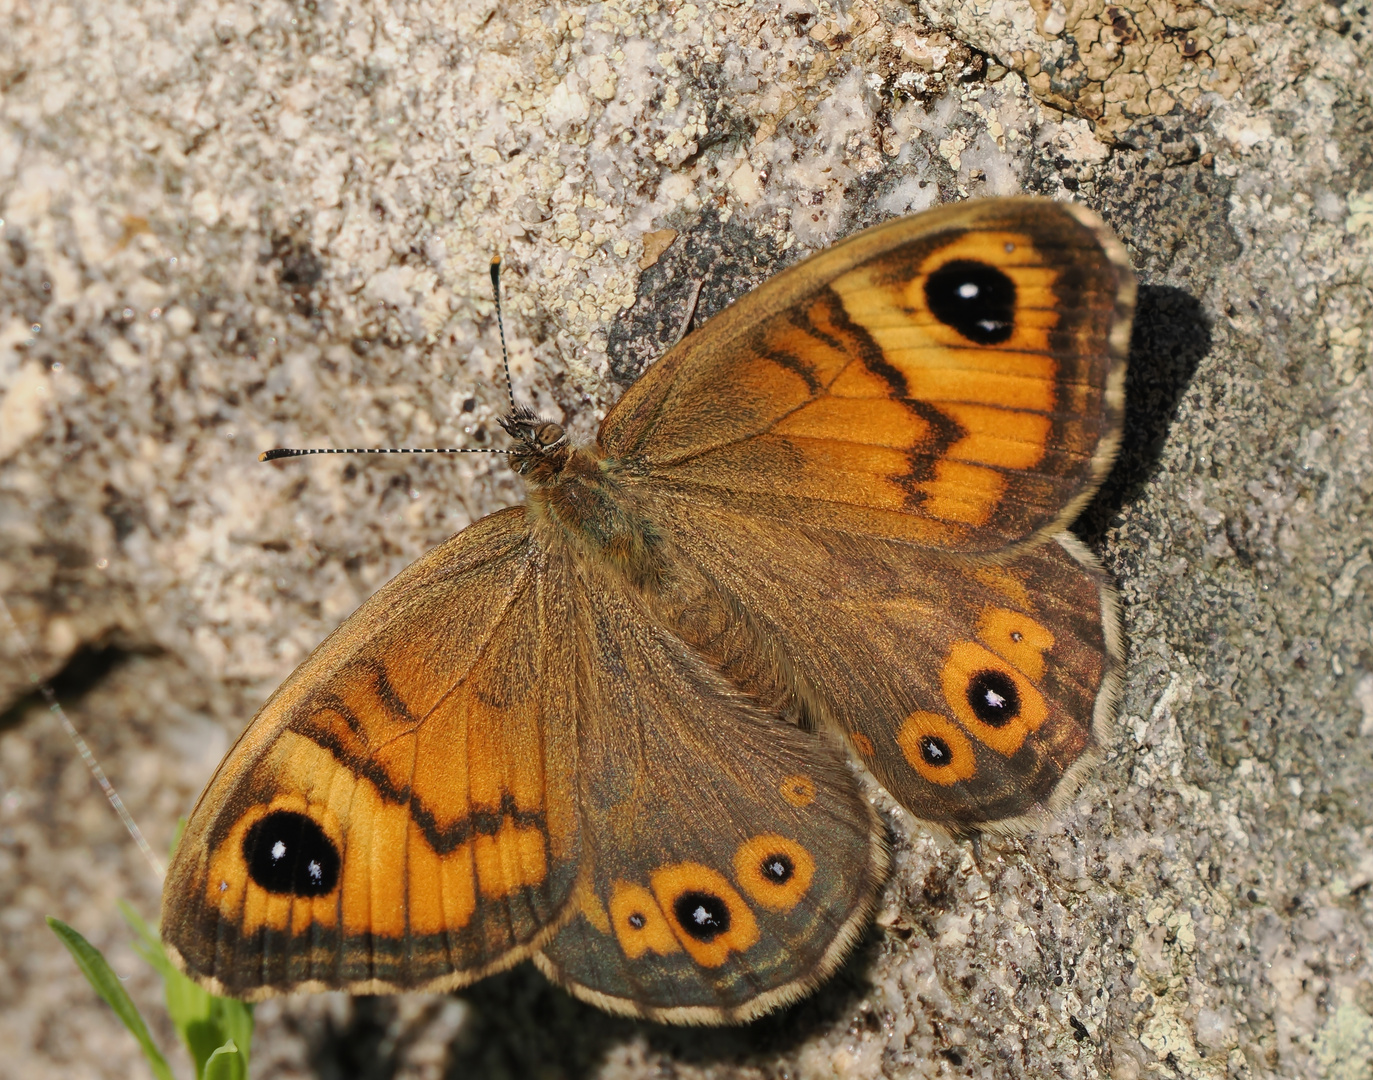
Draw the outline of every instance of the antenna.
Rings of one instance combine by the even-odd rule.
[[[502,351],[503,366],[506,379],[510,410],[513,415],[517,410],[516,404],[513,395],[513,385],[510,374],[508,351],[506,345],[501,307],[499,275],[501,263],[500,256],[496,255],[492,259],[490,271],[497,322]]]
[[[275,448],[259,454],[259,461],[264,462],[288,458],[316,455],[336,454],[437,454],[460,453],[509,453],[507,450],[492,448],[325,448],[313,449]],[[499,255],[492,257],[490,274],[502,353],[503,367],[511,415],[518,413],[514,397],[501,309],[499,276],[501,261]]]
[[[436,454],[459,453],[507,453],[507,450],[492,448],[319,448],[307,449],[285,448],[275,448],[259,454],[259,461],[264,462],[287,458],[313,455],[336,454]]]

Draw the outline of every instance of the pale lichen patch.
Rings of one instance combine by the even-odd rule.
[[[924,0],[920,4],[933,22],[996,57],[1002,65],[1023,75],[1034,94],[1047,105],[1092,122],[1101,135],[1112,140],[1140,121],[1198,105],[1206,93],[1231,98],[1253,66],[1254,40],[1223,14],[1192,0],[1128,0],[1118,3],[1096,0]]]

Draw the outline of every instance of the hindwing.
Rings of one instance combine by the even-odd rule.
[[[862,929],[886,870],[884,833],[838,743],[823,733],[803,731],[743,696],[712,666],[663,625],[645,600],[614,577],[568,565],[584,579],[576,594],[596,598],[567,629],[579,648],[577,707],[580,825],[585,847],[574,917],[534,958],[541,969],[576,994],[613,1011],[679,1023],[738,1022],[800,997],[832,972]]]

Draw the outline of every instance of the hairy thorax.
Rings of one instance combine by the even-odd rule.
[[[794,678],[765,629],[680,549],[673,535],[654,524],[638,497],[636,482],[644,472],[635,462],[606,458],[595,446],[556,448],[513,460],[512,467],[524,477],[529,488],[528,508],[533,529],[544,548],[569,550],[585,574],[611,574],[631,584],[656,618],[761,709],[782,713],[794,721],[810,721],[794,688]]]

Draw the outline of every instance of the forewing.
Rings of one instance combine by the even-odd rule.
[[[865,922],[886,867],[882,830],[834,739],[800,729],[754,706],[653,618],[641,599],[609,576],[597,575],[575,590],[598,600],[577,619],[579,796],[584,870],[575,901],[576,915],[534,959],[543,971],[579,996],[614,1011],[680,1023],[720,1023],[741,1021],[801,996],[832,971]]]
[[[1123,371],[1136,288],[1121,245],[1089,210],[1045,200],[997,199],[958,204],[870,229],[776,276],[691,335],[649,369],[604,420],[599,439],[608,456],[632,463],[637,475],[693,503],[839,528],[860,535],[911,540],[945,550],[986,552],[1066,526],[1109,467],[1121,427]]]
[[[225,994],[254,998],[299,988],[368,992],[461,985],[528,955],[555,927],[574,883],[579,848],[572,789],[575,761],[566,659],[543,627],[566,617],[563,598],[548,589],[545,556],[530,540],[523,507],[487,517],[429,553],[380,590],[316,650],[271,698],[221,765],[189,821],[164,887],[162,934],[169,949],[199,981]]]

